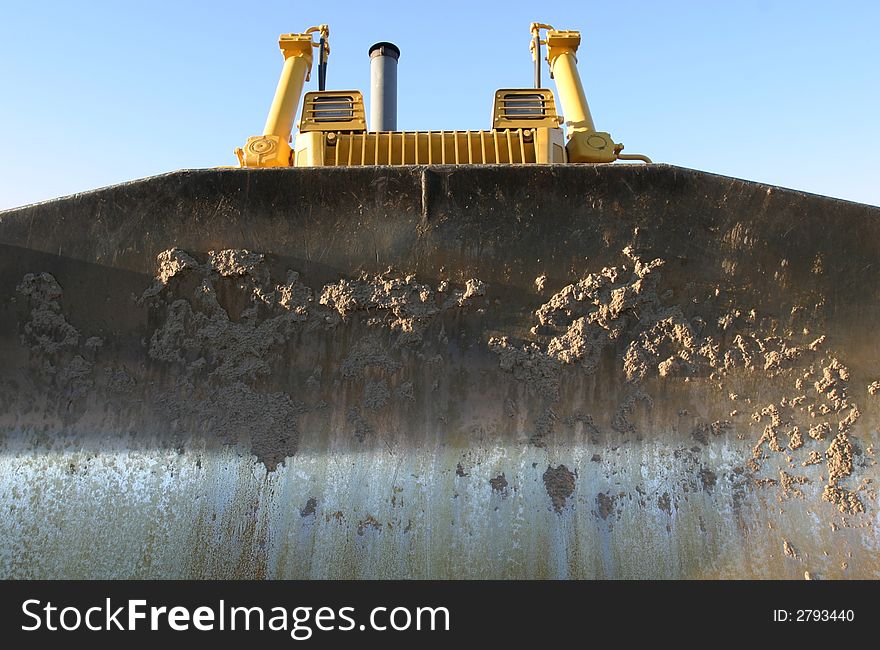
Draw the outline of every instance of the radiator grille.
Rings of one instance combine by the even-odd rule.
[[[527,164],[536,162],[534,131],[527,129],[512,129],[501,131],[452,131],[336,133],[325,139],[324,166],[395,165],[426,164]]]

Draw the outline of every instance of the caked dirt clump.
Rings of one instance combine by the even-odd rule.
[[[553,507],[557,512],[561,512],[566,505],[567,501],[574,493],[576,482],[576,474],[572,473],[565,465],[561,464],[555,468],[549,466],[543,475],[543,479],[547,492],[550,497]]]

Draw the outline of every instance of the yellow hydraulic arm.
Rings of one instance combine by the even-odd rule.
[[[284,57],[283,67],[262,135],[248,138],[244,149],[238,148],[235,152],[242,167],[286,167],[291,165],[291,153],[290,140],[299,101],[305,83],[309,78],[313,60],[313,47],[320,45],[312,40],[312,33],[319,33],[325,46],[322,50],[322,55],[327,56],[326,42],[329,36],[329,29],[326,24],[307,29],[304,33],[282,34],[279,38],[279,45]]]
[[[547,44],[547,59],[552,77],[554,78],[568,129],[568,142],[566,146],[569,162],[601,163],[622,160],[641,160],[645,162],[651,162],[649,158],[638,154],[630,155],[622,154],[623,145],[614,142],[609,133],[597,131],[594,124],[577,67],[576,53],[581,41],[580,31],[557,30],[551,26],[539,23],[532,23],[530,28],[532,36],[531,47],[533,57],[537,57],[540,45]],[[540,40],[541,29],[546,29],[546,40]]]

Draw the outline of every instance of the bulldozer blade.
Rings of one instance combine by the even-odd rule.
[[[0,213],[0,576],[7,578],[760,578],[880,578],[876,449],[880,432],[880,209],[671,166],[464,166],[180,171]]]

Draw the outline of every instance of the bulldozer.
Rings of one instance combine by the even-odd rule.
[[[630,153],[594,124],[576,62],[581,34],[533,22],[529,29],[535,87],[496,90],[489,130],[397,131],[396,86],[400,49],[388,41],[370,47],[370,117],[360,90],[326,90],[330,30],[325,24],[279,37],[283,68],[263,131],[237,149],[238,167],[183,170],[0,212],[0,576],[6,578],[623,578],[880,578],[876,447],[880,434],[880,353],[874,325],[880,320],[880,208],[660,163]],[[304,92],[317,59],[318,90]],[[546,63],[557,91],[541,86]]]
[[[363,94],[359,91],[326,91],[325,87],[329,48],[329,26],[314,26],[302,33],[280,35],[279,45],[284,57],[283,69],[262,135],[249,138],[244,148],[235,149],[241,167],[302,167],[375,165],[609,163],[618,160],[652,161],[647,156],[622,154],[623,145],[615,143],[608,133],[596,130],[576,64],[576,54],[582,37],[578,31],[561,31],[542,23],[531,23],[530,47],[535,64],[535,88],[526,89],[499,89],[494,96],[491,131],[461,131],[396,132],[396,67],[401,52],[393,43],[381,42],[371,47],[371,131],[367,130]],[[293,120],[304,85],[310,75],[315,47],[319,53],[319,91],[306,92],[294,148],[290,147]],[[546,60],[557,86],[567,119],[567,143],[552,90],[541,87],[541,45],[548,47]],[[317,43],[311,35],[321,35]]]

